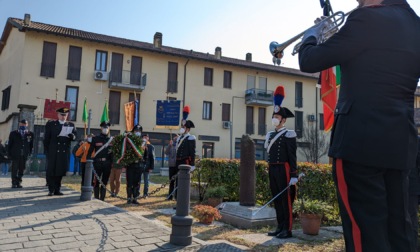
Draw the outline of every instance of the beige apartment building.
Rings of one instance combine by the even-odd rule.
[[[322,135],[322,106],[316,86],[318,74],[307,74],[294,69],[253,62],[251,53],[244,55],[244,59],[236,59],[223,56],[221,47],[216,47],[214,54],[205,53],[165,46],[162,33],[156,33],[150,43],[131,40],[31,21],[30,15],[26,14],[24,19],[8,18],[0,40],[0,88],[1,92],[0,138],[6,140],[10,131],[17,128],[18,121],[24,117],[28,119],[36,136],[35,153],[43,154],[42,141],[44,126],[48,119],[44,118],[44,105],[45,99],[71,102],[71,111],[69,118],[78,128],[79,136],[83,136],[84,124],[82,120],[83,106],[85,97],[92,112],[91,129],[97,134],[105,101],[109,101],[109,111],[112,134],[122,133],[125,129],[124,104],[134,100],[135,94],[139,101],[140,123],[156,148],[156,170],[165,165],[164,149],[168,143],[170,135],[178,132],[177,127],[156,127],[156,106],[158,100],[179,100],[181,108],[185,105],[192,107],[189,117],[197,126],[190,132],[197,137],[197,154],[201,157],[238,158],[240,154],[240,140],[243,134],[248,134],[255,140],[257,159],[266,159],[266,154],[263,147],[266,132],[271,129],[272,99],[273,90],[280,84],[284,85],[286,94],[283,105],[293,111],[296,117],[288,120],[286,126],[295,130],[300,137],[305,126],[317,124],[318,130]],[[308,144],[301,136],[298,140],[298,148],[307,148]],[[305,161],[302,155],[298,152],[298,161]],[[328,157],[323,157],[320,162],[328,162]]]

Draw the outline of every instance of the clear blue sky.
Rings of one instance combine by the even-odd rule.
[[[221,46],[223,56],[244,59],[247,52],[252,53],[254,61],[271,64],[272,60],[268,47],[271,41],[284,42],[312,25],[314,19],[323,13],[318,0],[196,0],[151,0],[147,1],[137,0],[44,0],[0,0],[0,26],[2,31],[8,17],[23,18],[25,13],[31,14],[31,19],[35,21],[119,37],[137,40],[151,43],[155,32],[161,32],[163,36],[163,45],[190,50],[213,53],[217,46]],[[340,10],[346,12],[351,10],[357,6],[356,0],[330,0],[334,11]],[[291,56],[292,46],[285,51],[283,66],[298,68],[297,56]],[[413,9],[420,15],[420,0],[407,0]]]

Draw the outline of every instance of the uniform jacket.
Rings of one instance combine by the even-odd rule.
[[[267,162],[270,164],[289,163],[290,169],[290,173],[291,177],[297,177],[297,163],[296,152],[297,148],[296,139],[296,135],[295,131],[282,128],[278,131],[272,131],[268,132],[266,136],[266,140],[264,146],[267,149],[270,144],[271,144],[270,149],[266,151],[268,151],[268,158]],[[273,140],[279,132],[281,132],[278,138]],[[284,132],[281,130],[284,129]],[[274,140],[272,145],[271,143]]]
[[[420,195],[420,135],[418,138],[418,149],[416,162],[416,166],[413,166],[409,174],[409,191],[410,195]]]
[[[195,157],[196,141],[196,137],[188,133],[183,135],[182,135],[177,138],[176,147],[176,156],[177,160],[188,160],[188,164],[192,166],[195,166]]]
[[[9,158],[13,160],[14,159],[21,159],[21,158],[25,159],[32,153],[33,147],[33,141],[34,135],[31,131],[26,131],[23,136],[23,138],[19,131],[20,130],[15,130],[11,132],[10,131],[9,137],[8,148]]]
[[[407,4],[403,5],[393,5],[358,8],[351,13],[341,30],[324,43],[317,46],[316,40],[313,36],[306,39],[302,44],[299,55],[300,69],[305,72],[317,72],[337,65],[341,65],[341,82],[339,98],[335,110],[335,117],[331,136],[329,156],[361,164],[380,168],[409,169],[415,165],[417,151],[417,132],[414,122],[414,95],[420,75],[420,19]],[[388,2],[407,3],[393,0]]]
[[[147,142],[144,155],[144,165],[145,171],[151,171],[154,169],[155,151],[154,146],[148,142]]]
[[[92,142],[91,142],[87,156],[89,157],[92,156],[93,150],[97,153],[94,159],[94,161],[97,159],[104,158],[108,161],[112,162],[112,140],[111,142],[108,146],[103,149],[98,154],[98,150],[109,141],[110,137],[108,135],[100,134],[99,135],[92,138]]]
[[[47,157],[48,166],[47,173],[48,176],[65,176],[68,170],[69,166],[71,150],[71,141],[75,140],[77,135],[76,129],[73,123],[69,122],[62,124],[57,120],[48,121],[45,127],[44,146],[44,151]],[[72,133],[71,137],[59,136],[63,126],[73,127]]]

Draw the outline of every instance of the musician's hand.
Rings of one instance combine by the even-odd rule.
[[[294,185],[298,182],[298,178],[294,177],[293,176],[290,180],[289,185]]]
[[[306,31],[303,36],[302,41],[305,41],[307,38],[311,37],[315,37],[317,41],[317,43],[319,43],[322,36],[323,30],[329,25],[329,21],[321,22],[326,17],[322,17],[315,20],[316,25]]]

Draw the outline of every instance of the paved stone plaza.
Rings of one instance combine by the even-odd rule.
[[[63,187],[64,196],[47,197],[48,191],[43,178],[27,176],[23,178],[23,189],[12,189],[10,177],[2,176],[0,180],[0,251],[28,252],[45,251],[160,251],[201,251],[205,252],[214,251],[247,251],[246,247],[235,245],[225,241],[204,241],[194,238],[192,245],[185,247],[175,246],[169,243],[171,229],[161,224],[145,218],[138,214],[124,210],[107,203],[96,200],[80,202],[80,193]],[[263,234],[251,234],[237,238],[249,240],[256,243],[268,245],[281,245],[285,240],[268,237]],[[294,234],[295,238],[287,242],[299,242],[316,238],[314,237],[306,237],[297,230]],[[339,237],[341,230],[324,230],[321,236],[326,236],[327,239]]]

